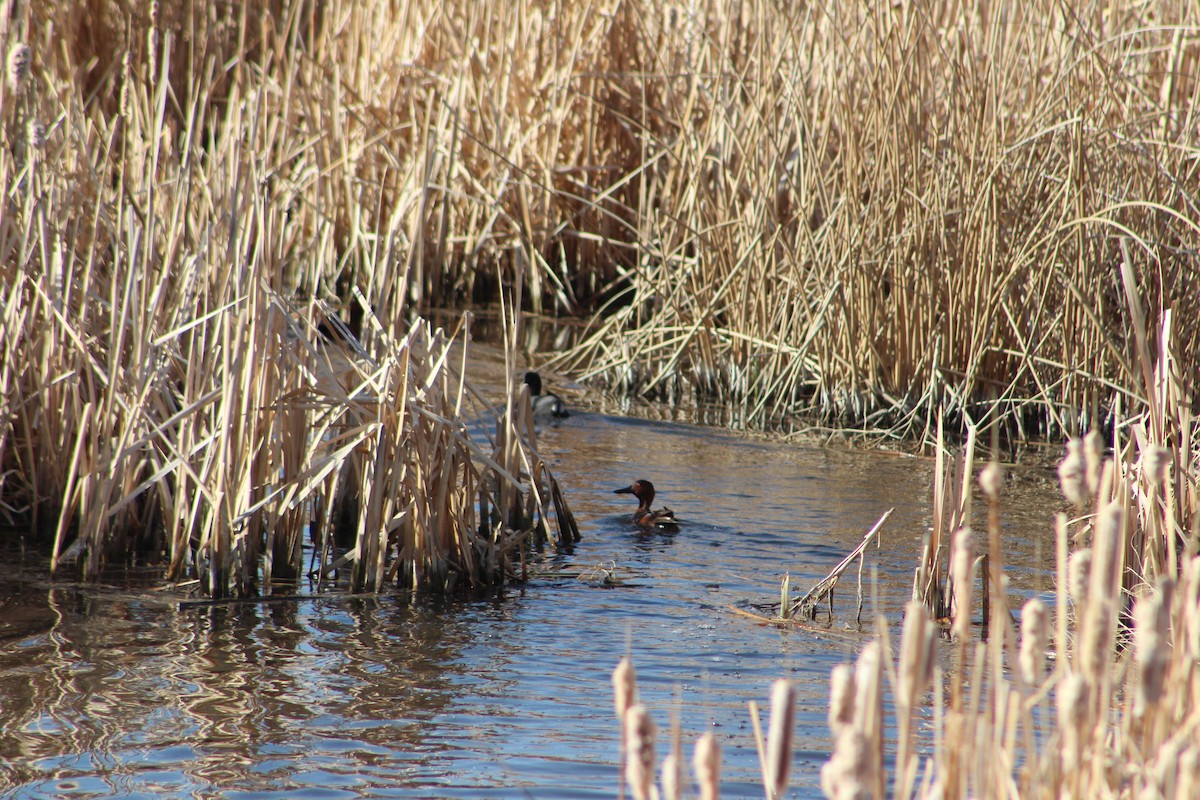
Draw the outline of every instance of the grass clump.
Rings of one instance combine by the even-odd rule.
[[[415,313],[426,305],[437,244],[424,242],[428,221],[438,214],[438,152],[451,125],[435,94],[417,92],[402,102],[432,115],[417,127],[379,117],[387,103],[376,93],[382,67],[376,58],[377,12],[352,4],[246,4],[231,15],[222,4],[138,6],[62,1],[0,8],[0,39],[8,72],[0,96],[0,172],[4,208],[0,216],[0,516],[51,544],[51,571],[95,577],[107,563],[164,563],[169,580],[189,580],[214,597],[251,594],[311,571],[323,580],[344,566],[355,589],[377,590],[389,582],[423,590],[496,583],[520,573],[521,553],[547,532],[550,502],[567,509],[536,451],[512,386],[496,442],[480,443],[465,426],[481,405],[464,373],[469,331],[435,331]],[[397,48],[415,58],[423,42],[410,34]],[[311,526],[316,555],[305,565],[301,545]]]

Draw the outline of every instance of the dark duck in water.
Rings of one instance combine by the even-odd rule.
[[[569,412],[559,396],[552,393],[542,394],[542,379],[536,371],[527,371],[524,377],[524,382],[529,388],[532,407],[535,421],[541,423],[555,421],[570,416]]]

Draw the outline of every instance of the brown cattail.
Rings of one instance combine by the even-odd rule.
[[[1086,601],[1090,577],[1092,554],[1090,548],[1085,548],[1074,553],[1070,556],[1068,564],[1068,593],[1073,603],[1078,607],[1083,606]]]
[[[624,720],[626,710],[637,703],[636,674],[631,659],[627,656],[621,659],[611,675],[614,688],[615,705],[616,715],[619,720]]]
[[[9,52],[7,67],[7,80],[12,93],[17,94],[21,89],[31,70],[32,52],[28,45],[22,42],[14,45]]]
[[[1170,622],[1170,609],[1175,583],[1170,580],[1162,580],[1157,591],[1138,599],[1134,609],[1134,642],[1139,680],[1135,697],[1134,712],[1139,716],[1160,700],[1171,658],[1171,651],[1168,638]]]
[[[823,765],[821,772],[821,787],[826,796],[832,800],[864,800],[873,796],[872,788],[873,784],[869,762],[869,746],[865,736],[860,731],[853,729],[845,729],[837,738],[834,749],[828,762]]]
[[[934,628],[924,604],[918,600],[912,600],[907,606],[902,630],[900,651],[898,701],[907,704],[916,704],[924,693],[932,677],[934,648]]]
[[[853,725],[855,717],[855,696],[856,692],[854,670],[851,664],[839,664],[832,670],[830,682],[830,706],[828,716],[828,723],[835,736]]]
[[[993,501],[998,500],[1004,483],[1004,470],[998,462],[992,461],[982,469],[979,475],[979,485],[989,500]]]
[[[1098,513],[1092,549],[1092,559],[1086,600],[1081,617],[1079,656],[1083,669],[1090,680],[1096,681],[1105,669],[1112,656],[1115,632],[1116,602],[1124,533],[1124,514],[1120,501],[1113,501]]]
[[[1067,454],[1058,469],[1061,490],[1066,498],[1077,508],[1083,508],[1086,504],[1089,496],[1086,483],[1086,466],[1083,443],[1081,439],[1073,438],[1066,443]]]
[[[1048,638],[1047,609],[1044,603],[1038,598],[1033,598],[1024,605],[1021,616],[1021,638],[1018,661],[1021,677],[1027,686],[1036,687],[1041,683],[1046,647]]]
[[[700,793],[701,800],[716,800],[719,796],[720,764],[720,747],[714,735],[710,732],[703,735],[697,740],[693,760],[693,766]]]
[[[1091,600],[1114,597],[1116,587],[1114,583],[1118,574],[1117,563],[1122,555],[1124,512],[1119,500],[1106,505],[1098,514],[1092,550],[1092,561],[1089,590]]]
[[[1088,698],[1090,691],[1088,683],[1082,674],[1071,672],[1060,684],[1058,692],[1058,723],[1062,735],[1064,768],[1068,771],[1074,769],[1078,762],[1080,748],[1087,723]]]
[[[879,724],[879,718],[882,713],[881,704],[882,659],[881,646],[878,640],[871,640],[860,652],[855,668],[855,678],[856,696],[854,705],[855,711],[855,728],[861,731],[876,728]]]
[[[624,719],[624,729],[626,752],[626,779],[636,800],[651,800],[654,781],[655,765],[655,741],[656,727],[646,708],[641,705],[633,705],[626,709]]]
[[[770,785],[768,794],[772,797],[781,797],[787,788],[791,762],[793,733],[795,722],[795,690],[791,683],[784,679],[778,679],[773,683],[771,695],[771,718],[768,732],[767,749],[767,779]]]
[[[954,612],[952,631],[954,636],[965,641],[971,630],[971,602],[973,590],[973,575],[975,559],[975,544],[973,532],[970,527],[963,527],[955,535],[953,542],[953,552],[951,562],[951,577],[953,581],[956,605]]]

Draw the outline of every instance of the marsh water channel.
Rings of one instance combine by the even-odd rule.
[[[831,667],[856,657],[881,613],[897,635],[923,533],[930,524],[932,460],[755,439],[696,425],[606,412],[576,390],[574,415],[541,434],[540,445],[566,491],[584,538],[570,553],[545,554],[526,583],[485,595],[444,598],[328,595],[219,604],[185,603],[132,577],[99,586],[52,584],[36,578],[35,558],[10,551],[0,602],[0,797],[458,798],[616,798],[619,732],[613,711],[611,672],[622,653],[633,655],[640,695],[660,726],[660,758],[674,717],[683,729],[687,759],[696,735],[712,730],[721,744],[723,798],[763,797],[747,700],[764,707],[772,680],[790,677],[799,691],[791,798],[820,797],[819,771],[828,754],[827,695]],[[783,573],[804,590],[826,574],[888,507],[896,509],[866,561],[867,606],[862,624],[855,623],[854,575],[848,575],[837,595],[833,621],[789,629],[762,625],[737,612],[777,600]],[[1050,590],[1052,558],[1050,512],[1058,502],[1044,471],[1030,470],[1011,479],[1004,508],[1005,548],[1013,588],[1022,595]],[[650,478],[683,523],[677,534],[645,534],[630,528],[631,497],[612,493],[637,478]]]

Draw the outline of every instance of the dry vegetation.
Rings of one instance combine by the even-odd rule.
[[[410,84],[387,83],[392,100],[379,97],[378,34],[405,32],[352,8],[331,8],[321,17],[317,4],[150,4],[4,3],[0,15],[6,74],[0,93],[0,183],[4,188],[0,246],[0,517],[52,542],[52,571],[95,576],[108,562],[165,562],[170,579],[189,579],[212,596],[247,595],[311,569],[324,581],[340,569],[353,588],[378,590],[387,581],[430,590],[499,582],[519,573],[523,550],[541,538],[574,539],[569,514],[552,516],[564,529],[550,534],[551,503],[563,500],[532,447],[532,425],[512,387],[493,442],[464,425],[483,407],[464,376],[469,331],[437,331],[412,313],[430,282],[423,221],[436,215],[439,159],[452,129],[434,75],[419,70]],[[311,520],[317,555],[305,565],[301,545]],[[415,56],[425,45],[410,30],[407,45]],[[345,302],[350,331],[329,302]],[[414,128],[409,112],[431,115]]]
[[[712,4],[647,13],[621,32],[625,99],[646,104],[602,120],[627,130],[642,157],[613,215],[629,221],[634,257],[618,262],[627,283],[592,338],[562,361],[566,368],[633,391],[678,400],[698,397],[729,401],[742,425],[794,425],[803,411],[876,431],[932,438],[932,418],[944,407],[957,427],[1003,419],[1006,435],[1050,437],[1104,423],[1114,408],[1141,405],[1129,335],[1133,322],[1121,292],[1119,236],[1133,237],[1133,276],[1155,332],[1169,307],[1180,321],[1200,314],[1200,103],[1200,5],[1174,3],[831,3],[769,6]],[[1189,326],[1175,331],[1180,363],[1196,369],[1200,332]]]

